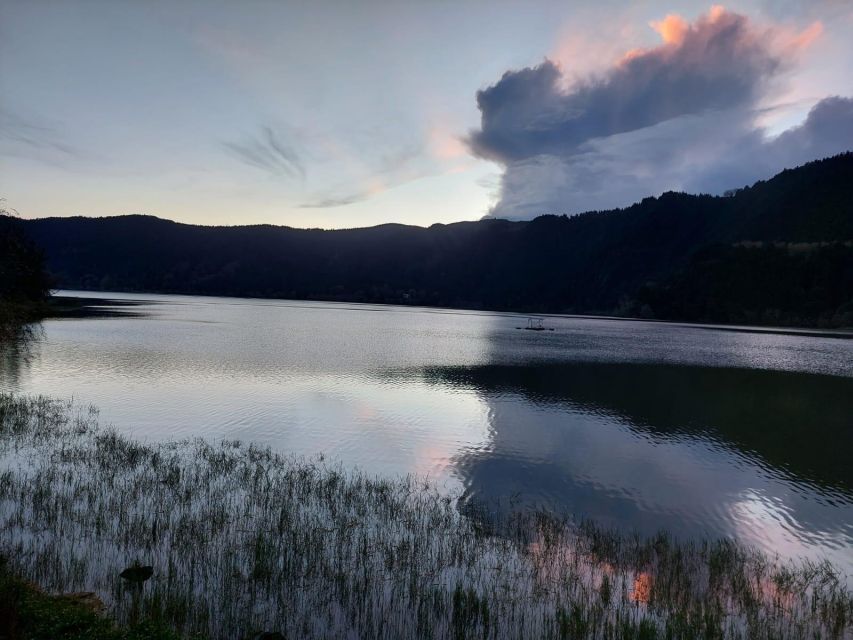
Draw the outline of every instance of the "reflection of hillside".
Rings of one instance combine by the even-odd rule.
[[[426,378],[435,383],[473,389],[489,397],[510,393],[519,394],[538,406],[561,405],[588,413],[612,416],[636,429],[655,435],[702,433],[714,439],[760,458],[773,468],[786,471],[800,479],[836,488],[846,492],[853,490],[853,468],[849,463],[849,453],[853,448],[853,379],[789,372],[633,363],[568,363],[519,366],[488,365],[476,367],[432,368],[425,371]]]
[[[695,539],[728,537],[785,556],[827,557],[837,562],[848,562],[853,539],[853,494],[831,491],[782,475],[755,456],[746,455],[724,443],[701,434],[671,433],[663,436],[646,429],[636,429],[601,411],[590,413],[579,407],[533,404],[516,394],[482,394],[481,399],[487,404],[490,428],[489,440],[481,446],[472,447],[455,458],[454,469],[465,488],[466,505],[482,505],[502,521],[508,511],[531,506],[594,521],[606,526],[651,535],[663,529],[676,536]]]

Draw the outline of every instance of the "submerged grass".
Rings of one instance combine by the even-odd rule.
[[[576,526],[546,514],[517,515],[497,529],[460,513],[455,500],[418,478],[378,479],[315,459],[288,458],[256,446],[227,440],[214,445],[202,439],[145,445],[98,426],[96,413],[57,400],[0,395],[0,553],[7,556],[15,573],[51,591],[95,591],[120,624],[145,619],[183,634],[202,633],[214,638],[243,638],[267,630],[292,638],[780,638],[849,637],[853,634],[853,595],[829,564],[785,564],[731,542],[678,543],[663,534],[651,539],[622,535],[587,524]],[[142,585],[124,584],[118,573],[135,563],[154,566],[153,577]]]

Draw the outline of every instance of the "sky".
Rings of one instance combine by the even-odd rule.
[[[746,0],[728,3],[595,0],[591,2],[436,0],[385,2],[192,1],[0,0],[0,198],[23,217],[147,214],[195,224],[231,225],[264,223],[297,227],[348,228],[394,222],[424,226],[492,216],[519,219],[623,206],[666,190],[718,193],[766,178],[784,168],[853,148],[853,0]]]

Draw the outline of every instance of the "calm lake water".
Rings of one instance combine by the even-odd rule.
[[[325,456],[382,475],[414,473],[429,476],[442,487],[491,504],[498,512],[521,506],[542,506],[648,534],[663,528],[683,537],[732,537],[784,556],[827,558],[853,576],[853,340],[815,335],[586,318],[547,317],[547,332],[522,331],[526,316],[404,307],[178,296],[79,293],[84,296],[138,301],[133,317],[46,320],[29,344],[0,345],[0,390],[74,398],[100,407],[102,420],[140,439],[235,438],[268,444],[281,452]]]

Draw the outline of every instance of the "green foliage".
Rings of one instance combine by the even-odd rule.
[[[480,597],[470,585],[467,589],[462,585],[458,583],[453,593],[453,621],[454,637],[461,640],[476,637],[478,630],[482,629],[482,637],[489,638],[489,626],[490,622],[488,600]]]
[[[179,636],[163,624],[149,620],[126,626],[119,626],[86,604],[72,597],[50,595],[16,576],[10,568],[6,559],[0,556],[0,638],[7,640],[179,640]]]

